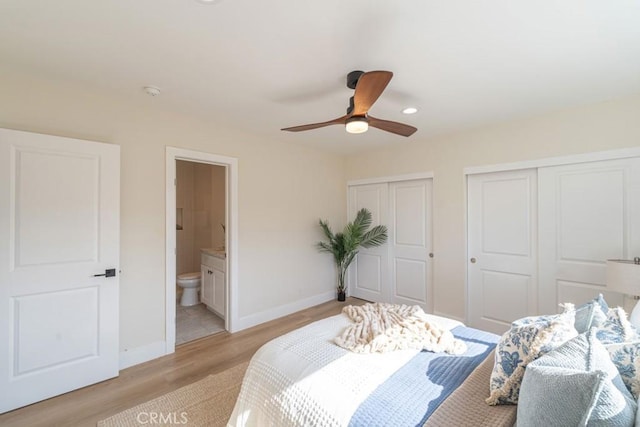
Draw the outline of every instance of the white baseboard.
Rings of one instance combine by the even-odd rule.
[[[236,332],[306,309],[326,302],[336,298],[335,290],[328,292],[253,314],[238,319]],[[120,370],[161,357],[167,354],[167,346],[165,341],[158,341],[143,346],[127,350],[120,352],[119,365]],[[437,311],[435,310],[433,314],[466,323],[465,319],[461,318]]]
[[[119,361],[119,369],[122,370],[135,365],[149,361],[168,354],[166,351],[166,341],[160,341],[152,343],[143,346],[127,350],[120,352]]]
[[[332,289],[332,291],[280,306],[264,311],[239,318],[235,327],[234,333],[247,328],[297,312],[334,299],[336,298],[336,291]]]
[[[272,320],[294,313],[298,311],[318,305],[336,298],[335,289],[329,292],[284,305],[247,316],[238,319],[235,332]],[[119,368],[120,370],[161,357],[168,354],[166,341],[159,341],[139,347],[130,349],[120,352],[119,361]]]

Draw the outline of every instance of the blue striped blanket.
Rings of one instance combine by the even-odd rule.
[[[451,330],[455,337],[465,341],[468,350],[462,355],[453,355],[423,351],[418,354],[383,383],[364,401],[353,415],[349,425],[354,427],[393,426],[421,426],[435,410],[470,374],[487,356],[495,347],[500,337],[491,333],[467,327],[459,326]]]

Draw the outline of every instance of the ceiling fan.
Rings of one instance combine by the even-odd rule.
[[[353,71],[347,75],[347,87],[356,90],[351,98],[346,115],[329,121],[285,128],[280,130],[294,132],[305,131],[333,125],[345,125],[346,131],[350,133],[362,133],[367,131],[369,126],[399,135],[407,137],[418,131],[416,127],[400,123],[376,118],[369,115],[368,111],[385,89],[393,76],[391,71],[373,71],[369,72]]]

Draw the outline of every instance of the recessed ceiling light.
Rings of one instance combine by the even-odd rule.
[[[412,114],[414,114],[419,110],[415,107],[407,107],[402,110],[402,113],[405,114],[409,115]]]

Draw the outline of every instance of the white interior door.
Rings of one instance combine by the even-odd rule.
[[[41,400],[118,375],[118,277],[93,277],[112,268],[118,274],[119,260],[119,146],[0,129],[0,344],[0,413]]]
[[[391,275],[390,288],[391,297],[390,302],[398,304],[420,305],[428,312],[433,312],[432,281],[432,238],[431,233],[432,213],[432,179],[423,179],[422,180],[393,182],[389,184],[390,213],[389,224],[389,235],[390,271]]]
[[[623,305],[623,295],[606,291],[606,259],[631,259],[640,253],[640,159],[632,158],[543,168],[539,170],[540,209],[539,218],[540,235],[539,240],[540,253],[539,296],[541,312],[553,313],[558,310],[557,304],[563,302],[583,303],[601,292],[612,306]]]
[[[468,319],[471,326],[501,334],[509,328],[511,322],[521,317],[537,313],[537,271],[537,190],[536,169],[471,175],[467,177],[468,191]]]
[[[389,302],[389,287],[383,285],[388,282],[388,262],[389,258],[387,244],[373,248],[361,248],[349,271],[349,295],[374,302]],[[349,187],[349,221],[353,220],[358,210],[365,208],[372,212],[372,226],[383,224],[387,226],[388,200],[388,184],[377,184],[359,185]]]

